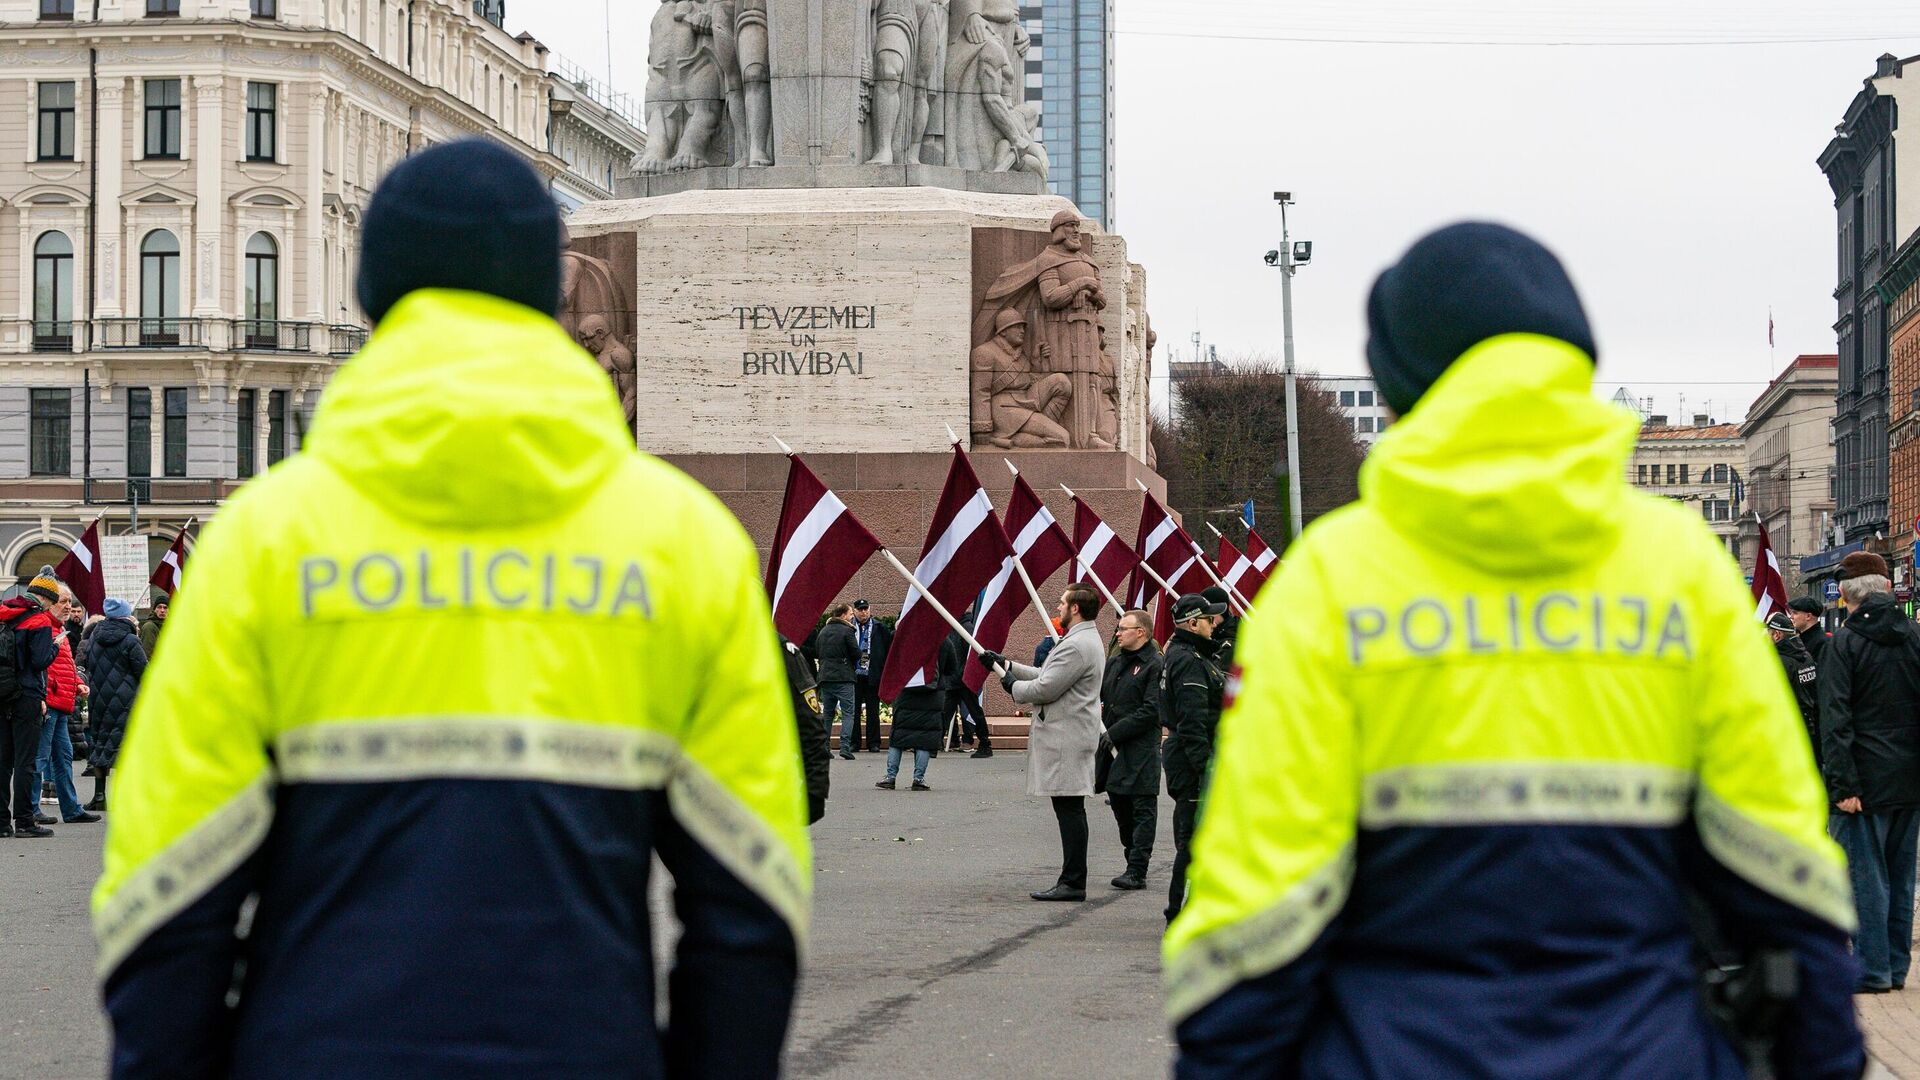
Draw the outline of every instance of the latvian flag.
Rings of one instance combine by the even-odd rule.
[[[1752,593],[1756,602],[1757,616],[1763,623],[1775,612],[1787,610],[1788,602],[1786,586],[1776,557],[1772,549],[1768,532],[1756,513],[1756,522],[1759,532],[1759,542],[1752,584]]]
[[[802,641],[810,634],[825,609],[868,560],[881,549],[881,543],[795,455],[790,457],[790,471],[780,521],[767,566],[766,585],[771,599],[775,626],[788,640]]]
[[[1074,581],[1086,581],[1089,574],[1122,600],[1128,599],[1122,591],[1127,576],[1135,571],[1140,561],[1134,551],[1120,539],[1111,527],[1076,495],[1074,499],[1075,515],[1074,546],[1077,552]]]
[[[106,595],[98,519],[71,548],[55,569],[55,574],[70,590],[90,615],[102,613]]]
[[[1263,586],[1268,576],[1267,572],[1276,561],[1275,557],[1255,533],[1249,533],[1248,553],[1242,554],[1224,535],[1220,537],[1219,553],[1216,565],[1221,577],[1234,589],[1251,600]],[[1258,559],[1254,554],[1259,551]]]
[[[1036,586],[1048,580],[1074,557],[1073,547],[1061,526],[1023,477],[1015,473],[1015,484],[1004,519],[1005,531],[1011,537],[1015,554],[1005,558],[1000,569],[983,593],[973,633],[984,647],[996,651],[1003,651],[1014,623],[1031,605],[1031,599],[1014,565],[1016,557]],[[976,695],[985,684],[988,673],[977,654],[970,654],[963,681]]]
[[[185,545],[186,532],[184,527],[150,578],[150,585],[161,592],[170,596],[177,593],[180,588],[184,563],[187,557]]]
[[[1137,547],[1141,560],[1167,581],[1179,595],[1199,593],[1214,583],[1195,544],[1189,535],[1151,493],[1145,493]]]
[[[915,580],[956,616],[989,584],[1014,549],[992,508],[991,502],[963,451],[956,444],[949,474],[914,573]],[[951,628],[916,589],[910,589],[898,620],[878,690],[881,701],[894,701],[905,688],[930,683],[940,647]]]

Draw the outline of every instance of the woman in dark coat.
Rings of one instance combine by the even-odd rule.
[[[912,791],[931,790],[924,780],[930,759],[937,755],[942,746],[945,710],[943,692],[934,686],[923,686],[905,689],[894,704],[886,777],[875,786],[893,789],[904,752],[913,751],[914,765]]]
[[[123,600],[108,600],[105,605],[107,618],[95,628],[88,643],[87,656],[91,693],[89,708],[94,743],[91,760],[96,769],[96,792],[87,809],[105,810],[107,784],[148,659],[139,642],[130,606]]]

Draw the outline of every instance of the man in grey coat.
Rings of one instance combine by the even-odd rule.
[[[1051,797],[1063,845],[1063,869],[1057,882],[1051,889],[1031,894],[1038,901],[1081,901],[1085,899],[1088,835],[1084,798],[1095,793],[1095,760],[1103,729],[1100,696],[1105,657],[1096,622],[1101,605],[1100,595],[1087,585],[1077,584],[1067,588],[1056,611],[1056,621],[1066,632],[1040,669],[1011,662],[994,652],[982,656],[988,668],[1001,673],[1002,683],[1017,703],[1037,706],[1029,737],[1028,795]]]

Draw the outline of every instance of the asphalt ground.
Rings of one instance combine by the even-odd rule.
[[[832,1078],[1165,1077],[1172,1051],[1160,1004],[1158,948],[1171,852],[1171,804],[1163,799],[1159,842],[1147,891],[1122,894],[1105,883],[1124,867],[1116,829],[1103,798],[1087,799],[1091,839],[1089,900],[1081,904],[1041,904],[1026,895],[1053,884],[1060,860],[1056,827],[1047,800],[1024,796],[1026,755],[1005,753],[984,761],[943,754],[929,768],[930,793],[908,792],[909,759],[897,791],[877,790],[885,755],[861,754],[854,763],[835,759],[828,817],[815,827],[816,903],[810,958],[789,1041],[787,1075]],[[95,1080],[103,1074],[108,1041],[96,997],[87,898],[99,868],[103,825],[59,825],[52,840],[0,842],[0,1078]],[[1861,1016],[1877,1046],[1901,1076],[1920,1077],[1906,1066],[1920,1061],[1920,991],[1865,1000]],[[662,952],[670,951],[673,934],[663,873],[652,899]]]

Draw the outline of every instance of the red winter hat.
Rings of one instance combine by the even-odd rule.
[[[1877,576],[1890,579],[1891,575],[1888,564],[1882,556],[1869,552],[1862,551],[1848,554],[1841,560],[1838,580],[1842,582],[1866,576]]]

